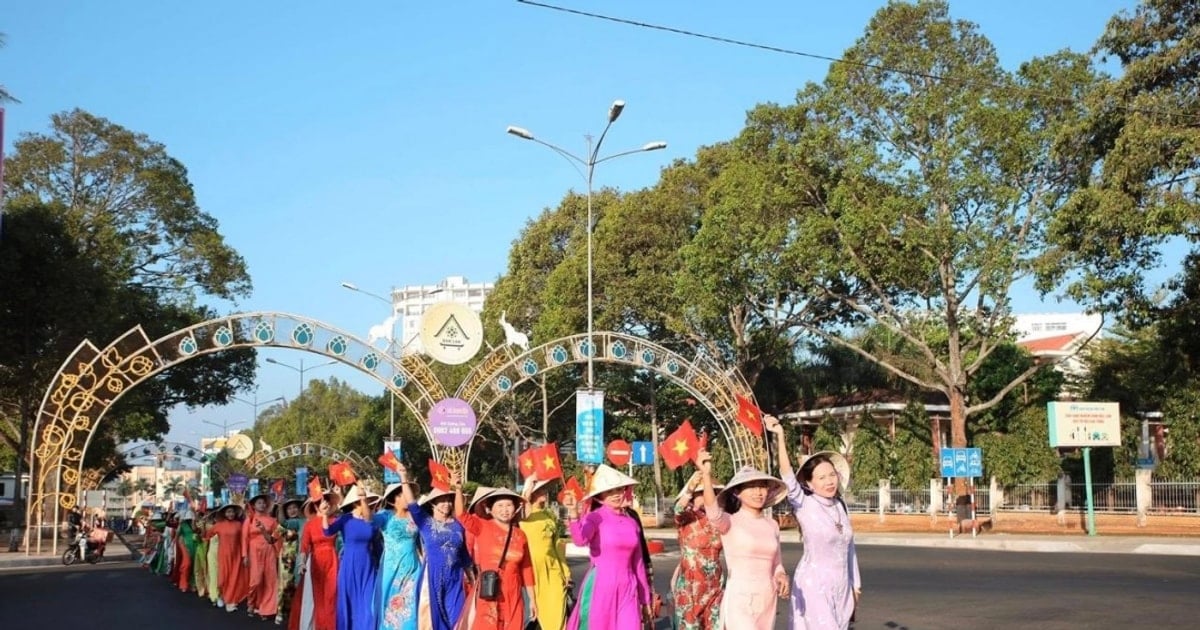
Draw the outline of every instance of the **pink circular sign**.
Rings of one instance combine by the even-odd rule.
[[[477,421],[475,413],[466,401],[456,398],[448,398],[435,403],[429,414],[428,421],[431,433],[437,442],[445,446],[461,446],[470,441],[475,431]]]

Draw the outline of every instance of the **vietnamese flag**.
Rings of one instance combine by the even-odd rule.
[[[393,451],[388,450],[378,457],[378,462],[385,468],[399,474],[400,464]]]
[[[673,471],[696,457],[700,447],[699,439],[689,420],[685,419],[681,425],[660,444],[659,449],[664,462]]]
[[[273,499],[278,502],[283,500],[285,497],[285,483],[283,479],[277,479],[271,483],[270,489]]]
[[[536,471],[535,459],[537,456],[540,447],[531,447],[521,453],[518,458],[519,468],[522,478],[527,478]]]
[[[354,484],[357,480],[357,478],[349,464],[345,462],[336,462],[329,465],[329,475],[332,482],[337,485],[342,486],[346,486]]]
[[[315,504],[319,504],[323,498],[323,494],[319,478],[314,478],[308,482],[307,487],[308,496],[310,501]]]
[[[585,493],[574,476],[567,479],[563,490],[558,493],[558,500],[560,504],[565,503],[565,497],[569,495],[574,496],[576,502],[581,501]]]
[[[750,399],[740,394],[735,394],[738,404],[738,409],[736,415],[736,420],[747,428],[757,436],[761,437],[763,434],[763,429],[762,412]]]
[[[546,480],[560,478],[563,476],[560,458],[556,443],[551,442],[535,449],[534,462],[535,470],[538,480]]]
[[[450,488],[450,473],[447,467],[433,459],[429,459],[428,465],[431,476],[431,485],[436,489],[449,492]]]

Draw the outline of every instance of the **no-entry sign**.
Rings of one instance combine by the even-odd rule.
[[[619,467],[627,465],[631,459],[632,451],[631,445],[626,440],[617,439],[609,443],[606,450],[606,455],[612,464]]]

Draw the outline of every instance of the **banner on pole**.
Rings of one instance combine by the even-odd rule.
[[[295,469],[295,496],[299,497],[303,497],[307,495],[308,475],[308,468],[304,466],[300,466]]]
[[[605,451],[604,436],[604,392],[600,390],[577,390],[576,397],[576,457],[579,462],[595,464],[603,463]]]
[[[397,460],[402,460],[402,443],[398,440],[383,440],[383,454],[391,452]],[[401,480],[398,473],[386,467],[382,467],[383,473],[383,481],[388,484],[397,483]]]

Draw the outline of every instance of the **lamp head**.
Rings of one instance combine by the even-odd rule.
[[[608,114],[608,122],[611,123],[615,122],[621,114],[626,103],[622,100],[615,100],[610,107]]]
[[[512,135],[528,140],[532,140],[534,137],[532,133],[524,128],[513,126],[508,126],[505,131]]]
[[[349,282],[342,282],[341,285],[342,287],[353,291],[357,291],[358,287],[354,284]]]
[[[650,151],[659,150],[663,149],[667,147],[667,143],[663,141],[654,141],[656,142],[651,142],[644,145],[641,150],[644,151]]]

